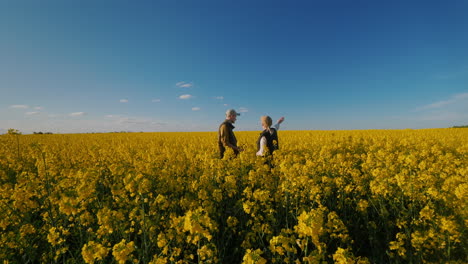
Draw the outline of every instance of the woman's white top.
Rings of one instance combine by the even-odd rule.
[[[265,151],[265,147],[267,143],[266,140],[265,136],[263,136],[260,141],[260,148],[258,152],[255,154],[258,156],[263,156]],[[279,128],[280,124],[278,123],[277,123],[271,127],[277,130],[279,130]]]

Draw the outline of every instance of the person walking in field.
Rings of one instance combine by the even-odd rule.
[[[270,116],[262,116],[260,119],[263,130],[260,135],[257,141],[257,151],[256,156],[266,156],[268,149],[270,155],[279,148],[278,136],[277,131],[279,128],[280,124],[284,121],[284,117],[281,117],[273,127],[272,124],[272,120]]]
[[[237,140],[232,129],[236,128],[232,125],[236,122],[237,118],[240,114],[233,109],[229,109],[226,113],[226,118],[224,122],[219,126],[218,133],[218,142],[220,154],[220,158],[223,158],[227,147],[231,148],[236,156],[240,153],[243,149],[237,146]]]

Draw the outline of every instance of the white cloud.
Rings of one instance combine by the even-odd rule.
[[[11,105],[10,108],[21,109],[26,109],[30,107],[27,105]]]
[[[434,102],[417,108],[413,111],[416,114],[408,116],[416,123],[424,124],[425,127],[450,127],[454,125],[464,125],[468,119],[468,92],[453,95],[447,99]]]
[[[128,99],[120,99],[120,103],[128,103]]]
[[[152,99],[152,102],[160,102],[162,100],[158,99]]]
[[[240,113],[244,113],[248,112],[248,109],[244,107],[240,107],[239,110]]]
[[[110,114],[103,116],[106,118],[115,119],[113,120],[119,119],[126,118],[125,116],[118,114]]]
[[[224,104],[224,106],[228,106],[228,104]]]
[[[466,93],[457,94],[453,97],[457,100],[461,100],[468,99],[468,92]]]
[[[463,120],[464,117],[465,119],[465,121],[468,116],[468,115],[463,115],[459,113],[449,112],[443,112],[437,113],[438,112],[430,114],[420,117],[420,120],[425,121],[452,121],[456,122],[459,120]]]
[[[193,83],[188,83],[181,81],[183,82],[180,82],[176,83],[177,88],[178,87],[185,88],[189,88],[193,86]]]
[[[214,98],[214,99],[218,100],[222,100],[225,98],[222,96],[217,96],[215,97]]]
[[[440,108],[445,106],[451,104],[452,101],[450,100],[446,100],[444,101],[440,101],[427,105],[424,106],[420,108],[420,110],[431,109]]]
[[[38,107],[34,107],[34,109],[38,110],[42,110],[44,108],[40,106],[36,106]]]
[[[189,99],[193,97],[193,96],[189,94],[185,94],[180,96],[179,95],[179,99]]]
[[[192,107],[192,111],[198,111],[202,109],[199,107]]]
[[[417,108],[416,111],[428,110],[435,109],[440,109],[449,106],[461,103],[461,102],[466,101],[468,100],[468,93],[460,93],[462,94],[458,94],[454,95],[450,98],[449,99],[436,102],[420,107]]]
[[[87,114],[84,112],[73,112],[75,113],[70,113],[69,116],[77,117],[78,116],[83,116]]]
[[[35,115],[40,113],[37,111],[33,111],[31,112],[26,112],[25,115]]]

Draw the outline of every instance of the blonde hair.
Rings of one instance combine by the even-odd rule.
[[[260,118],[262,125],[263,125],[267,127],[268,128],[270,128],[272,125],[272,121],[271,117],[267,116],[263,116]]]

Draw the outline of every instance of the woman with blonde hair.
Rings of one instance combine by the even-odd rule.
[[[263,130],[260,135],[257,141],[257,151],[256,156],[264,156],[268,149],[270,154],[279,148],[277,130],[279,130],[279,125],[284,121],[284,117],[281,117],[273,127],[272,124],[272,120],[270,116],[263,116],[260,118]]]

